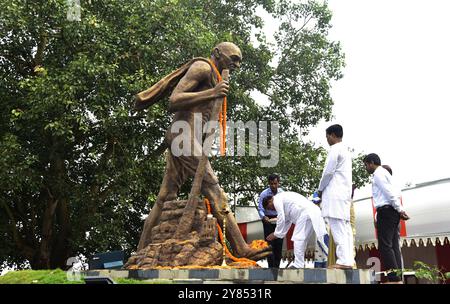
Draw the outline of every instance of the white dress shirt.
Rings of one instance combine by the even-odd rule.
[[[293,223],[296,225],[291,239],[294,241],[302,240],[306,237],[300,234],[303,227],[301,224],[302,215],[307,215],[311,220],[312,225],[317,237],[321,237],[326,234],[326,229],[325,224],[321,215],[320,208],[315,204],[300,194],[295,192],[282,192],[274,196],[274,206],[278,214],[276,228],[273,234],[278,238],[284,238]]]
[[[321,201],[322,216],[346,220],[350,220],[351,192],[352,194],[352,161],[351,156],[346,146],[340,142],[331,146],[327,158],[326,163],[319,186],[318,190],[322,192],[322,203]]]
[[[372,191],[374,203],[374,207],[377,208],[387,205],[390,205],[399,212],[403,211],[399,198],[400,196],[399,192],[393,184],[392,177],[389,172],[385,169],[380,166],[374,171],[373,176]]]

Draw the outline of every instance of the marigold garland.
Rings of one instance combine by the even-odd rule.
[[[225,250],[227,255],[232,261],[237,262],[248,264],[252,266],[256,266],[257,265],[256,261],[251,260],[246,258],[238,258],[232,255],[225,243],[224,240],[224,238],[222,230],[219,224],[217,224],[218,231],[220,240],[222,245],[225,246]],[[206,205],[208,212],[208,214],[211,214],[211,208],[209,200],[206,198],[205,197],[204,201]]]
[[[221,130],[220,145],[220,152],[222,156],[224,156],[226,152],[226,124],[227,100],[227,96],[225,96],[223,102],[221,111],[219,114],[219,126]],[[219,72],[217,68],[212,60],[209,60],[214,71],[215,72],[219,82],[222,81],[222,77]]]

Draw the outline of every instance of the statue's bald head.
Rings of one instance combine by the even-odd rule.
[[[222,42],[218,44],[217,44],[214,49],[218,49],[222,52],[227,52],[227,54],[235,54],[242,58],[242,54],[240,48],[236,45],[234,43],[228,42]]]
[[[220,71],[223,69],[227,68],[232,71],[237,68],[239,68],[242,60],[242,55],[241,51],[239,47],[233,43],[229,42],[221,42],[215,46],[212,52],[212,56],[215,60],[218,67]]]

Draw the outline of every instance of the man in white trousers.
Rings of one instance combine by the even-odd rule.
[[[321,202],[322,215],[328,224],[336,246],[336,252],[337,260],[335,265],[330,265],[330,268],[345,269],[351,269],[354,264],[353,247],[353,235],[350,220],[350,214],[352,187],[352,161],[351,156],[347,148],[342,142],[343,134],[343,127],[337,124],[331,126],[326,129],[326,136],[330,149],[319,185],[318,191]]]
[[[266,240],[271,241],[277,238],[284,238],[293,223],[295,226],[291,240],[294,242],[294,251],[295,259],[292,268],[305,268],[304,258],[305,252],[308,241],[314,231],[318,241],[323,248],[327,248],[324,241],[324,237],[327,233],[325,223],[321,215],[320,209],[317,205],[300,194],[295,192],[282,192],[272,196],[268,196],[263,199],[263,208],[277,211],[277,222],[275,231],[267,236]]]

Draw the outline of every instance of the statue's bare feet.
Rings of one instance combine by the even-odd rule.
[[[243,257],[256,261],[266,258],[271,255],[273,254],[271,245],[267,247],[259,249],[255,249],[248,247],[242,257]]]

